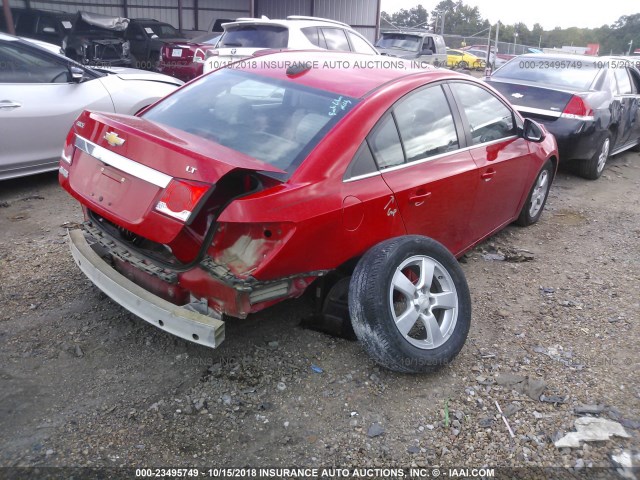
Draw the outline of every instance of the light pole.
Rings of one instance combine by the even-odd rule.
[[[517,41],[518,33],[516,32],[514,32],[514,55],[517,55],[516,50]]]

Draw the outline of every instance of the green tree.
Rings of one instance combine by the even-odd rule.
[[[506,42],[514,42],[514,34],[518,33],[517,44],[535,47],[559,48],[566,45],[584,47],[592,43],[600,44],[600,54],[627,54],[631,44],[633,49],[640,48],[640,13],[620,17],[615,23],[591,29],[575,27],[563,29],[559,27],[545,31],[541,25],[536,23],[531,30],[522,22],[511,25],[500,25],[500,40]],[[478,8],[466,5],[462,0],[441,0],[431,12],[431,19],[428,26],[439,33],[442,29],[442,22],[444,18],[444,33],[469,37],[489,27],[489,22],[482,17]],[[429,16],[422,4],[409,10],[403,9],[392,14],[381,13],[383,27],[387,21],[401,28],[426,27]]]
[[[480,31],[489,26],[488,22],[482,19],[478,7],[472,7],[464,4],[462,0],[455,2],[452,0],[441,0],[431,13],[432,19],[437,19],[438,33],[442,28],[442,20],[444,17],[444,33],[467,36],[472,35]]]
[[[399,28],[427,28],[428,18],[428,12],[421,4],[408,10],[402,9],[390,15],[386,12],[381,13],[382,22],[381,23],[383,28],[391,27],[392,28],[395,26]]]

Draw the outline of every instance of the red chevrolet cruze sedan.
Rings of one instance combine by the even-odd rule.
[[[430,372],[452,360],[464,344],[471,323],[471,304],[467,283],[455,258],[513,221],[526,226],[540,219],[558,161],[555,139],[533,121],[525,120],[492,88],[465,75],[439,69],[413,70],[401,61],[376,61],[367,56],[326,52],[282,52],[210,73],[176,91],[135,117],[86,111],[77,119],[63,149],[59,177],[61,185],[81,203],[86,219],[82,229],[70,232],[72,254],[79,268],[113,300],[148,322],[179,337],[214,348],[224,339],[224,319],[241,318],[288,298],[300,296],[312,284],[325,303],[345,298],[353,328],[365,349],[380,364],[395,371]]]

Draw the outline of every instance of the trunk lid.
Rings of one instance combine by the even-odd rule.
[[[547,121],[552,121],[560,117],[565,108],[572,97],[576,92],[565,90],[560,90],[556,87],[551,86],[526,84],[527,83],[511,83],[505,82],[495,79],[491,79],[487,82],[510,101],[514,107],[525,117],[538,118]]]
[[[74,124],[75,146],[69,177],[69,191],[88,208],[118,226],[154,242],[165,244],[172,243],[186,224],[161,213],[155,208],[170,183],[178,179],[190,183],[212,187],[224,176],[235,170],[283,173],[279,169],[229,148],[185,132],[140,118],[114,114],[105,114],[85,111]]]
[[[168,42],[164,44],[161,50],[161,62],[169,64],[174,63],[182,65],[186,65],[193,62],[196,52],[201,52],[200,56],[200,60],[203,61],[207,51],[213,49],[214,45],[196,43],[185,41],[180,42]]]

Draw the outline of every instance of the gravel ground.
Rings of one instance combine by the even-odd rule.
[[[313,466],[368,467],[453,466],[612,466],[611,455],[640,449],[640,371],[638,362],[640,289],[640,153],[626,153],[611,160],[602,179],[593,183],[560,172],[540,223],[527,229],[508,227],[461,259],[472,293],[473,321],[467,345],[455,361],[434,375],[399,375],[376,367],[357,343],[301,328],[299,322],[313,312],[310,299],[291,300],[247,319],[228,322],[225,342],[217,351],[183,342],[146,324],[116,305],[90,284],[73,263],[63,236],[81,220],[78,204],[58,188],[55,174],[0,182],[0,456],[0,466]],[[593,416],[620,421],[631,437],[588,443],[580,448],[556,448],[552,442],[571,430],[584,404]],[[507,418],[513,437],[497,410],[496,401]]]

